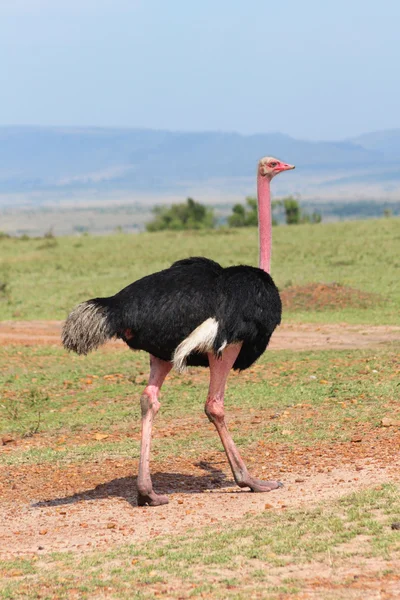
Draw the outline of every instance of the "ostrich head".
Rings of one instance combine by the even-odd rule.
[[[263,177],[267,178],[271,180],[274,176],[284,171],[294,169],[294,166],[283,162],[276,158],[272,157],[265,157],[260,160],[258,166],[258,173]]]

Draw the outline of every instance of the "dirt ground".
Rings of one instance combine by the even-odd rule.
[[[377,347],[382,344],[400,341],[400,326],[386,326],[350,325],[344,324],[285,324],[279,327],[272,338],[269,348],[275,350],[283,349],[298,350],[348,349]],[[38,345],[60,345],[61,321],[2,321],[0,325],[0,345],[16,344],[29,346]],[[108,345],[124,346],[122,341],[116,340]]]
[[[169,494],[170,504],[154,508],[137,508],[135,475],[138,465],[136,460],[101,459],[89,463],[0,466],[0,558],[6,558],[68,550],[83,552],[123,543],[137,543],[168,533],[181,533],[188,529],[218,522],[227,523],[249,513],[267,510],[284,510],[300,507],[310,508],[324,500],[334,499],[349,493],[389,481],[400,481],[398,458],[400,430],[396,439],[382,435],[378,438],[372,430],[362,440],[303,450],[291,450],[283,445],[275,446],[263,442],[245,456],[250,470],[259,477],[280,479],[285,484],[283,488],[267,494],[255,494],[235,488],[224,454],[213,451],[195,461],[191,456],[158,464],[153,475],[155,490]],[[270,344],[272,349],[306,350],[367,348],[400,341],[400,327],[389,326],[288,324],[279,328]],[[36,345],[41,344],[59,345],[61,322],[33,321],[29,322],[4,322],[0,324],[0,344]]]
[[[338,498],[349,493],[386,482],[400,480],[400,474],[396,465],[400,436],[397,444],[381,442],[378,447],[363,440],[363,444],[344,445],[339,455],[337,448],[303,454],[270,448],[268,459],[261,449],[247,457],[250,471],[263,478],[275,477],[284,482],[284,488],[265,494],[255,494],[241,490],[235,486],[223,453],[210,453],[200,461],[181,459],[171,461],[154,469],[153,480],[156,491],[169,494],[170,503],[166,506],[151,508],[138,508],[136,504],[136,484],[133,476],[137,471],[137,461],[108,459],[88,464],[20,466],[0,467],[1,491],[0,533],[1,537],[0,558],[9,558],[20,555],[72,550],[79,551],[108,547],[117,543],[136,543],[168,533],[182,533],[186,529],[218,522],[228,522],[251,512],[258,513],[268,508],[282,510],[301,507],[311,508],[325,500]],[[266,472],[269,462],[274,467]]]

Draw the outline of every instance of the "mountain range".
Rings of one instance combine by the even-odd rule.
[[[86,202],[145,197],[150,194],[152,198],[175,195],[181,197],[191,194],[203,201],[234,199],[254,192],[255,166],[259,157],[269,154],[296,165],[296,171],[276,179],[275,194],[299,193],[303,198],[324,201],[371,199],[376,200],[398,200],[400,196],[400,129],[365,134],[353,139],[323,142],[299,140],[280,133],[249,135],[219,132],[176,132],[121,128],[0,126],[0,205],[57,203],[70,200]]]

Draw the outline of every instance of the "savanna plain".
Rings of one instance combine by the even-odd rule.
[[[251,472],[262,479],[281,479],[285,487],[267,494],[253,494],[234,485],[219,439],[202,411],[207,392],[207,369],[190,369],[183,376],[171,371],[162,390],[160,411],[156,419],[151,462],[156,492],[169,493],[170,504],[153,508],[135,506],[140,433],[139,398],[147,378],[147,355],[130,351],[116,340],[86,358],[67,354],[58,343],[61,321],[75,304],[91,297],[111,295],[139,277],[160,269],[185,256],[205,255],[226,265],[257,264],[257,231],[253,229],[99,236],[48,237],[37,239],[0,237],[0,599],[141,599],[162,598],[373,599],[400,598],[400,356],[400,219],[389,219],[274,228],[272,274],[282,294],[284,319],[264,357],[248,371],[230,376],[226,401],[228,425]]]

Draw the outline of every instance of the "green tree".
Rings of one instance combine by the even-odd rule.
[[[317,212],[318,211],[313,211],[313,212],[311,215],[311,223],[316,223],[314,224],[321,223],[322,221],[322,217],[321,213]]]
[[[228,225],[231,227],[241,227],[245,226],[246,214],[244,205],[238,203],[233,206],[232,210],[232,214],[228,218]]]
[[[151,232],[163,230],[181,230],[200,229],[213,228],[215,225],[213,210],[208,208],[200,203],[196,202],[191,198],[187,198],[186,203],[174,204],[169,207],[164,207],[158,206],[153,209],[154,219],[150,222],[146,224],[146,229]]]
[[[299,201],[292,196],[289,196],[282,199],[273,201],[272,204],[272,210],[274,211],[283,209],[285,221],[288,225],[303,223],[319,223],[322,221],[322,217],[319,212],[315,211],[310,215],[302,210]]]
[[[291,196],[283,199],[283,206],[285,213],[285,218],[288,225],[300,223],[300,218],[301,214],[299,202]]]
[[[231,227],[250,227],[258,225],[258,216],[257,199],[252,197],[246,197],[246,206],[242,204],[238,204],[234,205],[232,209],[232,214],[228,218],[228,225]]]

